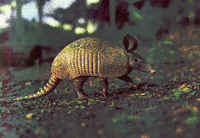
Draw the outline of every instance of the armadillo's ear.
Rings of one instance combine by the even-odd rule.
[[[124,37],[123,42],[124,46],[127,52],[131,52],[137,49],[138,43],[137,44],[137,39],[133,37],[129,34],[128,34]],[[129,40],[132,40],[133,42],[133,47],[129,49],[128,50],[129,46]]]

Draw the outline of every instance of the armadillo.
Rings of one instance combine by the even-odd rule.
[[[46,94],[53,90],[62,79],[68,78],[69,80],[73,80],[74,90],[78,98],[82,98],[88,95],[83,91],[83,85],[85,81],[86,81],[88,77],[96,77],[100,78],[103,86],[102,92],[105,97],[109,94],[107,92],[108,88],[108,78],[117,78],[123,80],[127,82],[132,82],[131,78],[127,76],[131,71],[135,69],[143,71],[155,72],[150,65],[145,63],[143,58],[135,52],[131,51],[131,52],[119,46],[115,45],[110,42],[101,40],[101,39],[90,37],[85,37],[87,38],[82,38],[75,41],[67,45],[54,59],[51,68],[51,73],[50,78],[46,85],[45,85],[43,89],[39,90],[37,93],[26,96],[18,97],[14,100],[19,100],[30,99],[38,97]]]

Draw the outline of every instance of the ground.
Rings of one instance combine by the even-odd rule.
[[[48,78],[48,71],[44,71],[51,66],[47,63],[40,67],[36,66],[21,70],[10,70],[13,77],[7,84],[1,83],[2,96],[0,102],[0,110],[1,114],[0,123],[0,136],[3,137],[29,138],[34,137],[45,137],[52,138],[56,137],[60,138],[65,137],[78,137],[87,138],[91,137],[96,138],[109,138],[113,137],[118,138],[124,137],[129,138],[151,138],[170,137],[176,138],[180,137],[187,138],[198,138],[198,128],[200,127],[199,118],[200,101],[199,94],[199,86],[197,82],[177,81],[172,81],[166,84],[158,85],[151,83],[151,79],[147,83],[142,81],[136,85],[128,84],[119,80],[110,80],[110,96],[106,98],[102,97],[99,93],[100,87],[97,80],[90,80],[88,84],[85,87],[85,91],[89,94],[89,98],[84,100],[78,100],[75,96],[72,90],[72,83],[67,80],[61,82],[55,90],[47,96],[31,100],[14,102],[10,102],[9,99],[21,95],[25,95],[29,93],[33,93],[44,85]],[[36,77],[43,79],[37,81]],[[129,76],[133,77],[134,73]],[[147,75],[151,78],[153,76]],[[18,81],[14,80],[20,78]]]
[[[94,80],[90,79],[84,87],[85,91],[90,96],[86,99],[82,100],[77,99],[72,89],[72,82],[68,80],[64,80],[57,86],[55,90],[48,95],[33,100],[29,100],[14,102],[10,101],[12,98],[36,92],[39,88],[42,88],[49,78],[50,63],[36,64],[32,66],[24,68],[7,67],[1,68],[0,73],[0,95],[0,137],[7,138],[15,137],[16,138],[64,138],[68,137],[75,138],[165,138],[198,138],[200,125],[199,115],[200,106],[199,59],[199,42],[188,38],[194,38],[196,36],[188,37],[184,31],[182,34],[187,37],[180,37],[181,31],[169,33],[169,40],[161,42],[154,48],[150,49],[150,55],[146,61],[153,61],[152,67],[157,71],[155,75],[133,71],[129,76],[134,80],[134,84],[126,83],[120,80],[114,79],[109,80],[109,97],[104,97],[100,95],[101,86],[99,84],[98,79]],[[188,39],[188,43],[185,41],[177,41],[181,38]],[[189,36],[192,29],[188,28]]]

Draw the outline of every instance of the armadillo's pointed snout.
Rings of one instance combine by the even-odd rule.
[[[153,74],[156,73],[156,70],[153,69],[150,64],[147,64],[146,66],[146,70],[151,73]]]

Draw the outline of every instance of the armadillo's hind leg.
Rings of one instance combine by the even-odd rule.
[[[105,97],[109,96],[108,89],[108,79],[106,78],[100,78],[100,83],[103,88],[101,93],[103,93],[101,94]]]
[[[77,78],[73,80],[74,90],[75,93],[79,99],[83,99],[83,98],[88,96],[85,92],[84,94],[83,88],[84,82],[87,81],[88,77],[80,77],[78,78]]]

